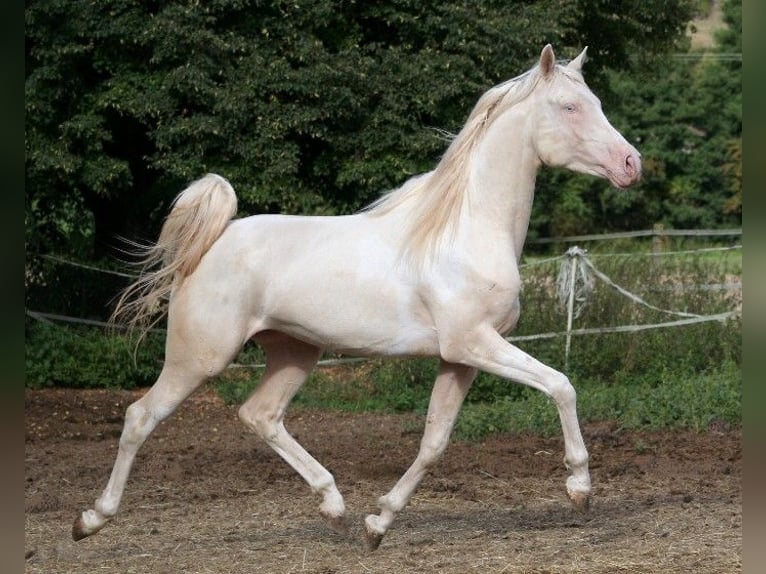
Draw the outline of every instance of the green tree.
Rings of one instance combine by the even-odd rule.
[[[742,109],[741,100],[741,7],[738,2],[726,1],[724,5],[727,26],[714,51],[689,54],[693,58],[667,59],[658,70],[657,83],[621,78],[629,105],[621,108],[640,141],[647,164],[646,175],[642,190],[645,217],[673,227],[691,228],[741,224],[741,211],[732,208],[731,197],[737,193],[738,184],[741,198],[741,175],[737,184],[737,176],[732,171],[732,163],[741,157]]]
[[[642,153],[644,172],[642,184],[629,190],[615,190],[603,181],[560,172],[544,173],[540,179],[531,228],[534,234],[553,235],[649,228],[659,222],[670,228],[702,228],[741,225],[742,152],[741,55],[741,3],[729,0],[723,5],[726,27],[719,33],[716,48],[706,52],[683,51],[655,58],[647,68],[606,71],[611,101],[606,111],[615,125]]]
[[[333,214],[354,211],[409,176],[432,168],[446,145],[435,128],[457,131],[482,91],[529,68],[546,42],[554,43],[559,56],[573,56],[588,43],[594,58],[588,69],[590,83],[607,86],[609,68],[630,68],[673,45],[692,14],[690,1],[636,3],[587,0],[489,1],[279,1],[233,0],[150,2],[127,0],[30,0],[26,6],[26,219],[28,253],[57,252],[90,259],[110,252],[114,234],[153,239],[171,199],[187,182],[210,170],[226,175],[236,187],[243,213],[284,211]]]
[[[735,56],[742,54],[742,3],[734,0],[726,0],[722,7],[724,20],[727,25],[717,35],[717,47],[722,59],[717,62],[719,69],[713,69],[711,75],[723,78],[727,85],[728,92],[734,96],[727,100],[727,115],[738,127],[733,130],[728,142],[725,158],[721,168],[725,179],[725,186],[729,193],[723,207],[725,214],[732,215],[741,222],[742,210],[742,138],[741,131],[742,109],[741,72],[741,60]]]

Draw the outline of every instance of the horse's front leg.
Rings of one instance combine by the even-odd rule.
[[[576,392],[569,380],[564,374],[543,364],[507,341],[490,325],[482,325],[448,346],[445,354],[450,360],[471,366],[489,373],[538,389],[553,399],[560,417],[565,445],[565,454],[564,463],[571,473],[566,482],[567,495],[578,510],[587,510],[589,506],[591,484],[588,466],[588,455],[580,429],[576,409]]]
[[[384,535],[392,523],[397,513],[403,509],[431,465],[438,460],[448,445],[449,439],[463,401],[476,374],[476,370],[465,366],[452,364],[442,361],[431,397],[424,431],[418,455],[411,466],[390,491],[379,499],[380,515],[367,515],[365,522],[365,537],[368,547],[373,550],[378,547]]]

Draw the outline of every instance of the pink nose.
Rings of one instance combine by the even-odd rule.
[[[642,169],[641,164],[640,154],[637,152],[630,152],[625,158],[624,162],[625,162],[624,166],[626,174],[635,182],[640,178]]]

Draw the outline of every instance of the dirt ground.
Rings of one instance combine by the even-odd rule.
[[[411,463],[417,451],[423,421],[421,416],[334,412],[297,408],[289,413],[286,427],[334,474],[356,529],[346,538],[326,528],[318,513],[319,500],[290,467],[238,421],[235,407],[225,405],[208,389],[194,396],[155,432],[140,451],[118,516],[97,535],[76,543],[71,540],[71,524],[80,511],[91,507],[107,481],[116,450],[125,409],[140,392],[47,390],[26,392],[25,521],[26,571],[30,573],[416,573],[724,573],[741,571],[742,535],[742,432],[716,426],[701,434],[682,432],[625,432],[608,423],[585,426],[584,435],[590,452],[594,495],[589,514],[577,514],[566,501],[562,439],[511,435],[494,436],[478,443],[454,442],[374,553],[366,550],[361,540],[361,520]]]

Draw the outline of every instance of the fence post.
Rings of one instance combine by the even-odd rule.
[[[665,248],[667,241],[667,235],[664,234],[664,225],[661,223],[655,223],[653,227],[652,254],[654,254],[653,263],[656,267],[660,262],[660,257]]]
[[[573,321],[575,292],[578,260],[580,251],[576,246],[569,249],[566,254],[570,259],[570,269],[569,290],[567,306],[567,323],[566,332],[565,355],[565,370],[568,371],[571,342],[572,335],[571,334]]]

